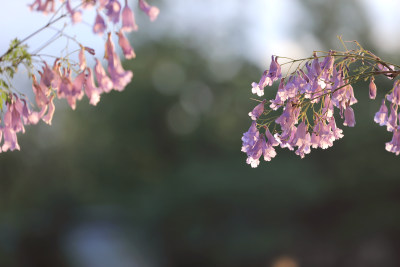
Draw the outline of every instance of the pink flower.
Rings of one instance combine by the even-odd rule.
[[[158,16],[160,11],[157,7],[153,6],[151,6],[144,0],[139,0],[139,6],[141,10],[149,16],[150,20],[151,21],[155,21]]]
[[[243,134],[243,136],[241,140],[243,141],[241,151],[246,153],[250,151],[255,144],[259,138],[259,132],[256,126],[256,122],[254,121],[253,121],[248,131]]]
[[[73,82],[71,80],[71,72],[69,69],[66,76],[65,74],[62,80],[60,87],[58,91],[58,97],[61,98],[66,98],[68,103],[72,109],[76,109],[76,100],[80,100],[83,96],[83,94],[84,94],[82,89],[85,82],[85,74],[86,73],[82,72],[77,76]]]
[[[120,16],[121,5],[120,4],[117,0],[109,0],[108,4],[105,6],[106,10],[106,14],[113,23],[115,24],[119,22]]]
[[[392,93],[387,96],[387,99],[394,104],[399,105],[400,105],[400,80],[396,80],[398,81],[395,81]]]
[[[50,125],[51,125],[52,120],[55,110],[55,106],[53,102],[54,96],[55,95],[52,95],[49,102],[48,106],[48,110],[46,115],[42,117],[42,120],[46,123]]]
[[[32,10],[34,9],[37,11],[39,11],[46,15],[47,13],[54,12],[55,10],[54,4],[54,0],[45,0],[45,4],[44,2],[42,5],[41,0],[36,0],[28,7]],[[35,8],[35,6],[37,6],[36,10]]]
[[[399,127],[396,127],[393,132],[393,137],[391,141],[392,142],[387,142],[386,145],[385,149],[390,152],[394,153],[397,155],[399,155],[400,153],[400,134]]]
[[[269,71],[267,75],[270,79],[271,81],[269,85],[271,86],[273,82],[281,78],[281,67],[277,61],[278,57],[276,56],[271,56],[272,59]]]
[[[128,40],[125,36],[122,31],[119,31],[118,34],[119,40],[119,44],[122,50],[124,55],[127,59],[131,59],[136,57],[136,55]]]
[[[249,113],[248,115],[250,116],[252,120],[257,120],[260,115],[264,112],[264,105],[266,101],[267,100],[264,100],[259,104],[250,112]]]
[[[265,142],[265,137],[263,136],[259,139],[263,139],[261,140],[262,148],[262,152],[265,161],[271,161],[271,159],[275,157],[277,154],[275,150],[272,145],[268,142]]]
[[[101,89],[97,88],[95,85],[93,76],[92,72],[90,68],[87,68],[88,74],[86,78],[85,85],[85,92],[86,94],[89,99],[89,103],[95,106],[100,100]]]
[[[109,77],[107,75],[100,61],[96,57],[95,73],[98,84],[100,89],[105,92],[110,92],[113,87],[113,83]]]
[[[398,106],[394,104],[392,104],[391,107],[391,112],[386,124],[387,128],[387,131],[391,132],[392,131],[396,128],[398,124],[397,123],[398,114],[397,113]]]
[[[343,124],[344,125],[350,127],[354,127],[356,123],[353,109],[350,106],[346,108],[344,114],[345,120]]]
[[[373,120],[381,126],[386,125],[388,118],[388,110],[385,104],[385,99],[383,99],[382,102],[382,104],[379,110],[375,115]]]
[[[138,26],[136,24],[133,12],[132,11],[129,7],[127,1],[128,0],[125,0],[125,5],[122,12],[122,26],[121,31],[129,32],[133,30],[133,31],[137,31],[138,30]]]
[[[102,35],[106,29],[106,25],[104,20],[102,16],[100,15],[98,11],[97,12],[97,16],[96,14],[95,22],[93,26],[93,32],[96,34]]]
[[[374,82],[375,79],[373,75],[370,80],[369,89],[369,95],[370,99],[374,99],[376,98],[377,90],[376,84]]]
[[[130,71],[125,71],[123,68],[119,58],[114,49],[114,45],[111,39],[111,35],[109,32],[108,37],[108,39],[106,43],[106,50],[105,48],[106,53],[105,54],[108,61],[108,70],[110,74],[111,79],[113,83],[114,89],[119,90],[117,91],[122,91],[131,80],[134,74]]]
[[[4,142],[1,149],[4,153],[5,152],[9,150],[11,151],[16,150],[20,150],[20,146],[19,146],[17,138],[16,133],[13,129],[7,126],[5,126],[2,130],[4,141]],[[1,137],[1,133],[0,135]]]
[[[33,79],[32,85],[33,93],[34,91],[36,103],[39,108],[41,108],[46,105],[47,105],[48,101],[48,99],[49,89],[43,84],[44,85],[39,85],[36,80],[36,78],[33,74],[32,77],[32,81]]]

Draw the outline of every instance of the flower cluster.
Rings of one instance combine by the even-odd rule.
[[[76,7],[72,7],[71,0],[61,0],[59,8],[54,0],[36,0],[28,7],[32,10],[49,14],[53,13],[53,17],[48,24],[38,31],[45,29],[60,19],[70,17],[72,24],[81,22],[84,9],[96,7],[96,17],[92,27],[94,34],[104,35],[106,39],[105,48],[105,58],[107,62],[107,73],[98,58],[95,59],[96,63],[93,69],[87,65],[86,58],[88,54],[94,56],[95,51],[79,42],[75,39],[64,34],[60,29],[59,36],[72,40],[78,45],[78,62],[73,62],[70,58],[71,53],[64,57],[56,56],[53,64],[49,66],[40,54],[31,54],[27,52],[27,46],[22,44],[31,36],[21,41],[15,39],[11,44],[9,49],[0,59],[0,108],[3,114],[0,127],[0,142],[3,138],[3,143],[0,147],[0,152],[11,150],[20,149],[17,138],[17,133],[25,131],[24,125],[35,124],[41,120],[50,125],[55,111],[54,98],[64,98],[72,109],[76,109],[76,102],[86,95],[90,104],[95,105],[100,101],[101,94],[110,92],[112,90],[122,91],[131,80],[133,75],[131,71],[123,69],[120,58],[116,52],[112,37],[115,33],[107,28],[120,28],[115,34],[118,39],[118,43],[126,59],[133,59],[136,55],[124,33],[138,30],[133,12],[125,0],[123,9],[119,0],[80,0]],[[17,68],[20,63],[24,63],[32,77],[32,87],[36,103],[31,103],[25,95],[16,92],[8,81],[12,78]],[[155,20],[159,13],[159,8],[150,5],[144,0],[138,0],[139,8],[148,15],[151,21]],[[35,76],[34,71],[35,67],[32,63],[32,57],[38,57],[41,68]]]
[[[274,147],[278,146],[292,150],[302,158],[311,152],[311,148],[320,148],[325,149],[331,147],[335,141],[343,137],[343,131],[336,125],[335,113],[339,114],[343,120],[343,126],[354,127],[356,123],[352,105],[358,102],[354,95],[352,84],[360,80],[370,80],[369,89],[369,95],[371,99],[375,99],[377,90],[374,80],[376,75],[383,75],[390,79],[394,79],[400,72],[395,68],[400,68],[382,60],[369,51],[363,49],[356,41],[357,49],[348,50],[344,52],[334,51],[314,53],[312,57],[298,60],[282,57],[287,61],[279,65],[277,56],[272,56],[270,68],[263,73],[259,83],[252,82],[252,93],[263,97],[265,87],[273,85],[274,81],[280,81],[275,98],[268,102],[264,99],[249,113],[252,123],[248,131],[244,133],[242,149],[247,155],[247,163],[254,167],[259,165],[261,155],[265,161],[269,161],[277,154]],[[398,118],[397,110],[400,103],[400,79],[394,83],[394,88],[386,95],[381,107],[374,117],[376,123],[387,126],[387,130],[393,132],[393,138],[391,142],[386,143],[386,150],[400,155],[400,127],[397,122]],[[282,78],[282,66],[289,64],[291,68],[294,63],[298,63],[296,70],[287,75]],[[391,102],[390,115],[385,104],[385,99]],[[351,70],[356,63],[357,69]]]

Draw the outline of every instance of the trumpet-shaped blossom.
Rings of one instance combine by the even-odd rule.
[[[130,71],[125,71],[123,68],[119,58],[114,49],[114,45],[111,39],[111,35],[109,32],[105,52],[106,58],[108,61],[108,71],[110,75],[111,81],[112,79],[114,89],[119,90],[117,91],[122,91],[125,87],[131,80],[134,74]]]
[[[387,99],[394,104],[399,105],[400,105],[400,80],[396,80],[398,81],[395,81],[392,93],[387,96]]]
[[[400,153],[400,132],[399,127],[396,127],[393,131],[393,137],[391,141],[386,143],[386,147],[385,147],[387,151],[394,153],[397,155],[399,155]]]
[[[370,99],[374,99],[376,98],[377,90],[376,84],[374,82],[375,78],[372,76],[370,80],[369,89],[369,95]]]
[[[382,104],[379,110],[375,115],[374,117],[374,121],[380,125],[381,126],[382,126],[386,125],[388,118],[388,109],[385,103],[385,99],[383,99],[382,102]]]
[[[95,20],[95,22],[93,26],[93,32],[96,34],[103,35],[106,29],[106,25],[104,20],[102,16],[101,16],[98,11]]]
[[[109,92],[111,91],[113,87],[113,83],[109,77],[107,75],[101,63],[97,58],[96,60],[95,71],[95,75],[100,89],[105,92]]]
[[[119,31],[118,34],[119,40],[118,42],[122,50],[125,57],[125,58],[130,59],[135,58],[136,56],[136,55],[128,40],[125,36],[122,31]]]
[[[396,128],[398,124],[397,122],[398,116],[397,112],[398,106],[394,104],[392,104],[391,107],[391,111],[390,116],[389,116],[386,124],[387,128],[387,131],[391,132]]]
[[[249,113],[248,115],[250,116],[252,120],[257,120],[259,116],[263,113],[264,109],[265,100],[263,101],[259,104],[250,112]]]
[[[129,32],[138,30],[138,26],[136,24],[133,12],[132,11],[128,5],[127,0],[125,0],[125,5],[122,12],[122,26],[121,31]]]
[[[345,120],[343,124],[344,125],[350,127],[354,127],[356,123],[355,120],[354,112],[352,108],[351,107],[347,107],[344,113]]]
[[[158,16],[160,11],[157,7],[149,5],[145,0],[139,0],[139,6],[141,10],[149,16],[150,20],[151,21],[155,21]]]
[[[110,20],[111,21],[115,24],[119,22],[120,17],[121,5],[117,0],[109,0],[108,4],[105,6],[106,12],[106,14]]]
[[[89,99],[89,103],[93,105],[97,105],[97,104],[100,100],[100,94],[102,93],[101,89],[96,87],[95,84],[92,71],[90,68],[87,68],[87,72],[88,72],[85,82],[85,92],[87,96]]]

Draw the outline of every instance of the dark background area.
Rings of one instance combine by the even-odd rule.
[[[208,59],[184,40],[163,37],[136,47],[137,59],[124,64],[135,72],[133,81],[122,93],[114,92],[103,96],[97,107],[89,106],[86,100],[79,102],[76,111],[56,112],[53,127],[42,125],[27,128],[27,134],[18,137],[22,151],[2,153],[0,159],[0,266],[94,266],[200,266],[345,267],[400,266],[400,214],[400,191],[399,158],[385,151],[384,144],[391,140],[391,134],[372,121],[386,90],[391,88],[391,82],[383,78],[377,79],[378,95],[376,102],[368,99],[368,84],[361,83],[353,87],[359,103],[354,106],[357,124],[355,128],[342,127],[345,137],[328,150],[315,150],[303,160],[292,152],[280,149],[276,158],[253,169],[245,163],[245,154],[240,152],[242,135],[248,128],[251,122],[247,114],[256,103],[250,99],[250,82],[259,80],[262,70],[242,58],[236,58],[233,63],[241,67],[232,79],[221,81],[216,73],[208,68]],[[315,14],[301,31],[311,31],[326,49],[338,47],[338,42],[333,40],[338,28],[346,25],[352,28],[356,39],[374,52],[376,48],[368,40],[368,24],[359,2],[345,1],[303,1],[302,5],[309,14]],[[268,88],[267,98],[274,97],[277,87]],[[323,16],[333,10],[339,17]],[[390,61],[398,62],[399,57],[389,56]],[[337,119],[339,128],[343,120]],[[57,105],[66,105],[60,100]]]

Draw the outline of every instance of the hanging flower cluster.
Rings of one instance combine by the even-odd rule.
[[[74,8],[70,0],[61,0],[57,8],[56,0],[36,0],[28,7],[32,10],[52,15],[49,23],[31,35],[21,41],[16,39],[11,42],[10,47],[0,58],[0,108],[3,113],[0,126],[0,142],[4,141],[0,147],[0,152],[11,150],[20,149],[17,138],[17,133],[25,131],[24,125],[36,124],[41,120],[50,125],[55,109],[54,98],[64,98],[72,109],[76,109],[76,102],[86,95],[90,104],[95,105],[99,102],[101,94],[110,92],[112,90],[122,91],[131,80],[133,75],[131,71],[123,69],[120,58],[116,52],[112,37],[114,33],[111,29],[120,28],[115,34],[118,38],[118,43],[126,59],[133,59],[136,55],[124,33],[138,30],[133,13],[126,0],[123,9],[119,0],[80,0]],[[94,33],[105,37],[105,58],[107,62],[108,74],[97,57],[93,70],[86,64],[86,55],[95,55],[95,51],[79,42],[74,38],[67,35],[60,29],[56,37],[64,37],[75,42],[79,46],[77,50],[64,56],[54,56],[55,60],[50,67],[41,54],[32,54],[27,51],[27,47],[24,42],[37,33],[49,27],[56,22],[64,18],[70,17],[72,24],[81,22],[84,9],[96,7],[96,17],[92,27]],[[26,96],[16,91],[12,86],[11,80],[21,62],[25,65],[32,78],[32,87],[36,103],[31,103]],[[151,21],[155,20],[159,13],[159,8],[150,5],[144,0],[138,0],[139,8],[148,15]],[[40,59],[34,62],[42,66],[36,76],[32,58]],[[73,62],[70,57],[74,52],[78,52],[78,62]]]
[[[356,46],[354,50],[348,50],[343,42],[346,51],[314,52],[312,57],[297,60],[283,57],[278,59],[286,61],[279,65],[277,56],[272,56],[270,68],[263,73],[259,83],[252,83],[252,93],[262,97],[266,86],[271,86],[276,81],[280,81],[275,99],[269,100],[256,100],[260,102],[249,114],[252,123],[248,131],[243,134],[243,140],[242,151],[247,154],[247,163],[255,168],[259,165],[261,155],[265,161],[269,161],[276,156],[275,147],[287,148],[293,151],[302,158],[311,152],[311,148],[319,148],[326,149],[332,146],[334,141],[343,137],[343,131],[336,125],[335,113],[339,114],[344,126],[354,127],[356,123],[352,105],[358,102],[354,95],[352,84],[361,80],[370,80],[369,87],[369,95],[372,100],[376,98],[377,88],[374,81],[376,75],[384,75],[389,79],[393,79],[400,74],[400,66],[388,63],[361,47],[358,42],[353,41]],[[388,131],[393,133],[393,138],[391,142],[386,143],[386,150],[400,155],[400,126],[398,126],[398,115],[397,111],[400,104],[400,80],[395,80],[393,89],[386,94],[380,109],[376,114],[374,120],[382,126],[386,126]],[[283,78],[281,66],[290,64],[288,74]],[[388,112],[388,108],[385,104],[385,98],[390,102],[390,116]],[[296,69],[290,73],[291,68],[297,65]]]

